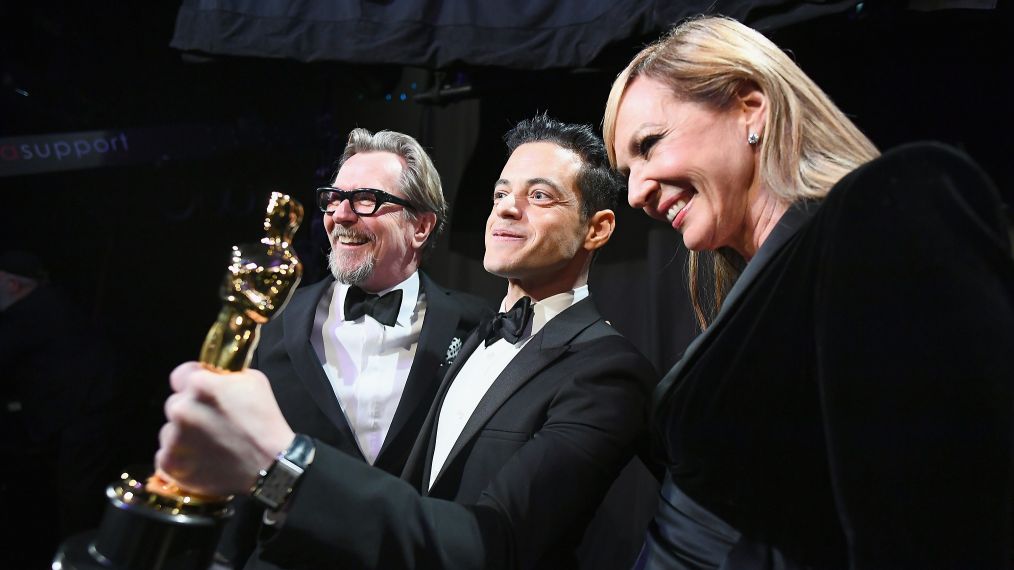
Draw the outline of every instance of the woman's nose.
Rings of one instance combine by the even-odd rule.
[[[654,180],[644,177],[639,169],[632,167],[628,179],[628,202],[632,207],[642,209],[653,203],[657,199],[658,185]]]

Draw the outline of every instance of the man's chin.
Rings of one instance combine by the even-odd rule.
[[[348,263],[348,260],[337,260],[333,251],[329,258],[329,269],[337,281],[351,285],[359,285],[368,280],[372,275],[374,271],[374,264],[369,260],[365,260],[358,263]]]
[[[485,271],[490,274],[496,276],[506,278],[510,277],[511,268],[511,264],[494,261],[484,260],[483,266]]]
[[[523,273],[520,268],[513,264],[504,264],[502,265],[484,265],[485,270],[490,274],[498,277],[510,280],[513,279],[522,279]]]

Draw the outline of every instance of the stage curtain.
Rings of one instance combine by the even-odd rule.
[[[685,17],[707,11],[729,15],[763,30],[850,8],[855,1],[808,2],[719,0],[646,1],[642,0],[525,0],[521,2],[485,2],[474,0],[367,0],[336,2],[305,0],[184,0],[179,11],[171,47],[201,54],[290,59],[298,61],[331,61],[365,64],[392,64],[439,68],[459,64],[531,69],[578,67],[589,64],[607,45],[628,38],[636,38],[659,32]]]

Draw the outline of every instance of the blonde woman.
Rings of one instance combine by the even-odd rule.
[[[604,136],[612,164],[628,177],[629,203],[680,232],[691,255],[691,298],[704,331],[655,391],[653,422],[668,468],[659,508],[637,568],[1005,568],[1010,566],[1014,429],[1014,263],[998,197],[985,175],[963,154],[938,144],[908,145],[881,155],[871,142],[786,55],[762,35],[728,18],[704,17],[682,23],[663,39],[641,51],[615,81],[604,116]]]

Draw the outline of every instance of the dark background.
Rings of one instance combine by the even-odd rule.
[[[507,155],[499,137],[515,122],[542,110],[561,120],[599,124],[610,82],[640,46],[658,36],[657,31],[614,43],[581,68],[536,70],[457,65],[438,70],[412,67],[186,55],[169,47],[179,4],[141,2],[97,8],[91,3],[41,2],[0,3],[0,137],[61,132],[181,127],[168,152],[142,164],[0,178],[0,249],[28,249],[41,255],[110,352],[109,369],[118,389],[116,466],[151,463],[169,371],[181,361],[193,359],[220,305],[217,294],[231,244],[259,239],[263,208],[270,190],[282,189],[309,205],[314,187],[327,182],[350,127],[389,128],[414,135],[431,151],[453,205],[452,221],[427,269],[441,283],[499,300],[505,286],[481,270],[482,235],[490,190]],[[847,10],[782,27],[769,32],[883,150],[911,140],[936,139],[964,148],[992,175],[1009,204],[1014,180],[1010,75],[1012,71],[1009,9],[916,12],[891,3],[865,3]],[[695,331],[683,287],[684,256],[678,235],[624,206],[618,213],[618,233],[593,270],[592,289],[604,314],[663,370],[671,366]],[[304,284],[323,277],[325,244],[318,212],[309,211],[295,244],[306,265]],[[415,100],[438,86],[456,88],[463,96],[447,96],[437,103]]]

